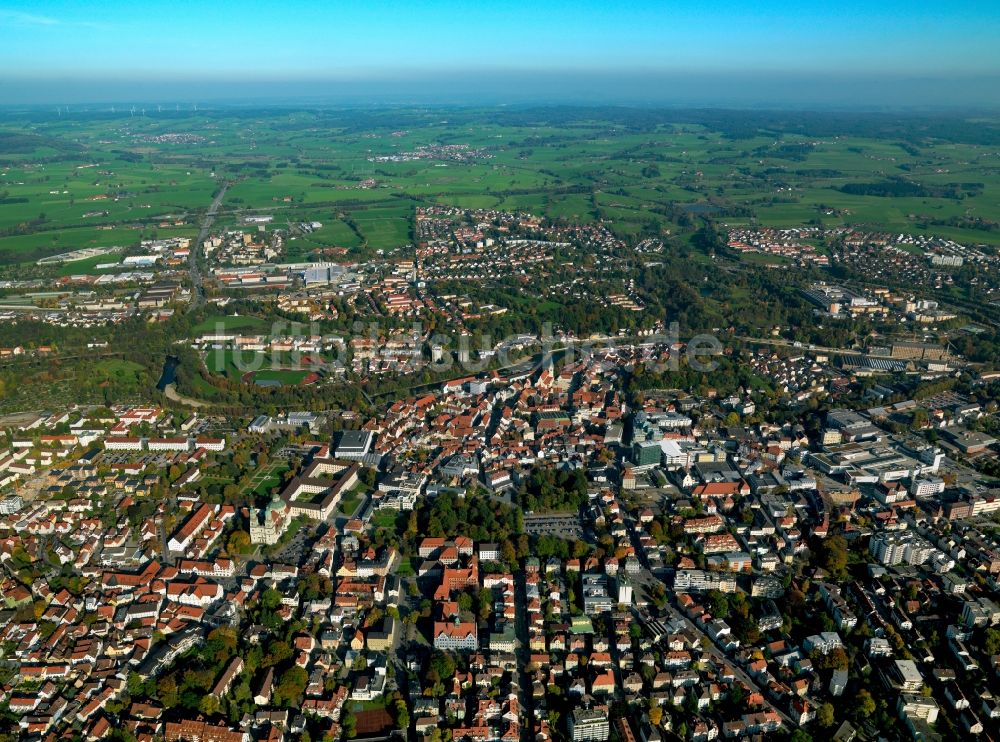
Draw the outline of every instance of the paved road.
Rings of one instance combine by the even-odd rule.
[[[737,679],[752,690],[760,692],[765,699],[765,703],[779,715],[788,730],[796,729],[797,725],[788,714],[767,699],[767,695],[756,680],[750,677],[733,658],[720,648],[712,638],[675,606],[672,602],[668,602],[665,607],[668,614],[664,620],[677,619],[696,636],[703,637],[708,640],[707,650],[717,665],[727,664],[733,671]],[[643,567],[642,571],[633,578],[633,584],[648,596],[655,584],[663,584],[662,580],[651,572],[638,539],[634,522],[631,517],[626,517],[626,526],[632,543]],[[676,597],[674,591],[668,587],[667,591],[671,601]]]
[[[518,700],[520,705],[521,715],[519,720],[521,736],[521,742],[533,742],[534,712],[534,700],[528,674],[526,670],[530,655],[528,643],[529,636],[527,620],[527,602],[525,576],[521,570],[515,573],[515,651],[517,663],[518,691]]]
[[[724,653],[698,626],[691,621],[672,604],[668,602],[667,607],[674,617],[680,619],[688,629],[709,639],[710,643],[708,651],[718,665],[724,663],[732,669],[737,679],[751,689],[760,692],[767,700],[767,695],[764,689],[739,666],[737,662]],[[793,730],[798,726],[786,712],[769,701],[765,700],[766,704],[779,715],[788,730]]]
[[[166,564],[173,565],[174,561],[174,557],[168,546],[168,541],[166,532],[162,520],[157,520],[157,532],[160,543],[161,554],[162,562]]]
[[[192,298],[189,310],[203,305],[205,301],[205,294],[203,281],[198,260],[203,253],[202,246],[209,233],[229,184],[228,182],[224,182],[220,190],[216,195],[204,217],[201,228],[196,239],[194,248],[190,253],[189,258],[190,274],[192,285]]]

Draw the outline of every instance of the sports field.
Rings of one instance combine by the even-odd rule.
[[[263,319],[250,315],[213,315],[192,328],[195,333],[209,333],[222,331],[227,332],[243,331],[250,332],[258,332],[265,331],[268,327],[268,323]]]

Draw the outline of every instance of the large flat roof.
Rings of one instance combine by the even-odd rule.
[[[369,445],[373,434],[368,431],[349,430],[343,432],[337,447],[339,449],[350,448],[364,449]]]

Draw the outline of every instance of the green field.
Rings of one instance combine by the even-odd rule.
[[[1000,163],[984,126],[996,128],[996,121],[943,123],[935,119],[886,121],[873,116],[841,117],[836,125],[807,116],[715,112],[599,110],[581,112],[454,109],[445,117],[426,110],[400,108],[381,111],[315,110],[172,112],[140,119],[96,117],[29,119],[10,114],[0,121],[0,131],[25,135],[27,143],[0,157],[0,264],[20,263],[81,246],[136,245],[140,239],[177,230],[193,230],[223,178],[231,182],[218,223],[238,224],[245,214],[273,214],[275,228],[316,220],[324,226],[287,242],[287,260],[313,260],[323,248],[347,248],[354,259],[395,250],[412,241],[412,213],[421,203],[528,211],[554,219],[587,222],[604,218],[619,234],[633,239],[653,229],[684,231],[675,216],[678,204],[711,204],[722,219],[790,227],[818,219],[825,225],[871,225],[893,230],[928,233],[975,243],[1000,244],[1000,229],[967,229],[952,222],[968,218],[1000,223]],[[840,190],[845,186],[895,179],[916,181],[932,195],[897,198],[851,195]],[[485,154],[463,162],[436,157],[398,161],[378,160],[439,144],[464,144]],[[959,198],[946,195],[949,184],[977,184]],[[159,140],[166,134],[190,139]]]
[[[193,332],[201,334],[215,332],[251,331],[258,332],[264,331],[269,326],[268,322],[258,317],[246,315],[215,315],[206,319],[193,328]]]
[[[276,381],[286,384],[297,384],[310,373],[309,369],[298,367],[303,359],[290,352],[265,352],[224,349],[214,349],[207,352],[204,359],[205,367],[212,373],[226,376],[232,379],[242,378],[247,374],[253,374],[253,379]]]
[[[249,369],[262,368],[267,364],[263,353],[226,350],[210,350],[205,356],[205,366],[212,373],[225,375],[234,378],[238,378]]]
[[[124,360],[109,359],[99,361],[94,364],[94,370],[98,378],[113,380],[120,383],[136,384],[140,382],[145,371],[144,367],[137,363]]]
[[[256,470],[245,485],[244,489],[262,497],[269,495],[273,489],[280,487],[284,480],[284,475],[289,469],[288,463],[283,461],[274,461],[269,463],[263,468]]]
[[[283,480],[283,472],[287,471],[287,467],[282,471],[278,471],[264,479],[254,487],[253,492],[258,495],[267,495],[275,488],[279,487]]]
[[[59,264],[56,271],[59,276],[68,276],[82,274],[93,274],[116,273],[120,269],[97,269],[98,265],[114,263],[120,260],[120,255],[112,254],[107,254],[70,262]]]
[[[338,506],[338,512],[342,515],[348,516],[352,515],[360,503],[366,497],[367,487],[362,483],[360,483],[351,490],[343,494]]]
[[[143,155],[124,153],[101,127],[78,126],[73,143],[67,142],[63,155],[39,161],[23,154],[15,159],[0,152],[0,162],[7,160],[0,173],[0,231],[0,265],[35,259],[85,246],[137,246],[140,239],[164,236],[176,230],[188,230],[219,186],[206,167],[166,160],[147,152]],[[62,141],[53,133],[52,141]]]

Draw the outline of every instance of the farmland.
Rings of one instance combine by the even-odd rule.
[[[78,247],[138,244],[139,238],[191,230],[223,178],[231,183],[219,218],[221,224],[236,224],[245,214],[272,214],[275,227],[314,221],[323,226],[288,243],[287,258],[306,261],[319,249],[339,246],[358,258],[394,251],[412,240],[412,214],[417,205],[437,204],[534,212],[549,218],[585,222],[604,218],[622,236],[685,231],[705,212],[726,223],[792,226],[801,224],[860,225],[1000,245],[1000,180],[1000,153],[982,136],[935,137],[916,125],[911,134],[877,117],[846,121],[840,133],[785,120],[737,121],[735,115],[655,112],[634,116],[617,109],[578,112],[531,110],[506,112],[401,110],[378,112],[276,110],[264,111],[169,112],[140,118],[106,112],[56,120],[41,114],[6,117],[0,128],[10,136],[0,142],[0,265],[15,265]],[[462,160],[422,155],[435,145],[466,145],[478,155]],[[865,194],[856,187],[887,182],[917,184],[895,196]],[[2,141],[18,143],[4,152]]]

